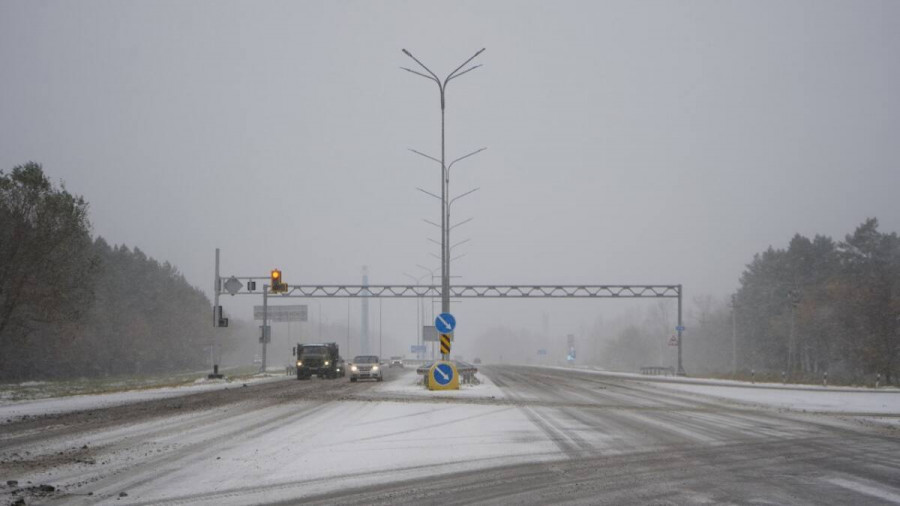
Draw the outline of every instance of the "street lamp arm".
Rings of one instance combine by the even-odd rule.
[[[458,246],[468,242],[472,239],[468,238],[467,239],[460,241],[456,243],[451,246],[450,247],[451,250]]]
[[[415,57],[407,50],[405,48],[401,51],[412,59],[420,66],[428,72],[436,83],[441,87],[441,83],[439,79],[431,70]]]
[[[435,223],[429,220],[425,219],[422,220],[427,223],[437,227],[437,228],[441,228],[441,225]]]
[[[452,230],[457,227],[464,224],[469,222],[473,220],[473,218],[469,218],[456,224],[450,227],[450,230]]]
[[[451,80],[455,78],[459,77],[471,71],[483,66],[482,64],[478,64],[463,71],[458,74],[454,75],[451,76],[447,78],[445,85]]]
[[[435,198],[439,200],[442,200],[440,196],[435,195],[435,194],[423,189],[419,187],[416,187],[417,190]]]
[[[465,254],[467,253],[462,253],[464,254],[457,255],[457,256],[450,259],[450,262],[452,262],[461,258],[467,255]]]
[[[445,85],[451,79],[458,76],[457,73],[461,69],[470,63],[474,59],[478,56],[483,52],[484,52],[486,48],[483,48],[478,51],[472,56],[464,62],[452,72],[450,73],[445,81]],[[413,56],[409,52],[404,50],[411,58]]]
[[[477,187],[455,197],[450,200],[449,205],[451,205],[457,200],[474,192],[479,190],[480,188]]]
[[[460,161],[475,155],[487,149],[486,147],[481,148],[454,160],[448,165],[448,170],[456,163]]]
[[[420,76],[432,81],[437,82],[433,77],[414,70],[410,69],[406,67],[399,67],[399,68],[409,72]]]
[[[442,244],[441,242],[431,238],[427,238],[428,241],[438,245],[440,246]]]
[[[442,163],[441,160],[411,148],[407,148],[410,149],[408,150],[414,153],[429,159],[436,162],[440,164]]]

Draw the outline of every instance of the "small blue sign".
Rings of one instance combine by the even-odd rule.
[[[410,353],[424,353],[427,351],[425,345],[411,345],[410,348]]]
[[[446,385],[450,383],[453,378],[453,368],[448,364],[441,363],[437,365],[434,369],[433,378],[439,385]]]
[[[456,324],[456,319],[452,314],[448,313],[440,313],[435,319],[435,326],[439,333],[444,334],[448,334],[453,332],[455,328]]]
[[[537,352],[538,355],[547,355],[547,350],[545,349],[539,349]]]
[[[680,325],[676,327],[676,331],[682,332],[685,331],[686,328],[684,326],[680,326]]]

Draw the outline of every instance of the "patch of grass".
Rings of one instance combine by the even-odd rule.
[[[0,384],[0,402],[32,400],[79,395],[108,393],[135,390],[142,390],[190,385],[206,379],[208,371],[200,372],[172,373],[155,375],[100,378],[82,378],[67,380],[43,381],[33,381],[10,384]],[[227,381],[249,378],[259,370],[256,366],[241,366],[221,370]]]

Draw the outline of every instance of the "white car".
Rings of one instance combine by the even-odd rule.
[[[401,368],[405,367],[403,362],[402,357],[396,356],[395,357],[391,357],[389,365],[389,368],[397,367]]]
[[[358,356],[354,358],[350,365],[349,371],[351,382],[356,382],[360,379],[373,379],[377,381],[383,381],[383,376],[379,358],[378,356],[369,355],[367,356]]]

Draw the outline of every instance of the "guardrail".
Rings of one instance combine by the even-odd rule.
[[[640,373],[646,375],[661,376],[675,376],[675,367],[648,366],[640,367]]]

